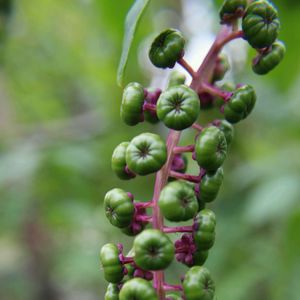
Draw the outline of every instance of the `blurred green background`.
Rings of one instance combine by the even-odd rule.
[[[103,195],[111,188],[117,186],[132,192],[139,200],[151,200],[154,177],[140,178],[130,182],[120,182],[110,169],[110,158],[115,145],[149,129],[166,137],[166,130],[160,125],[153,126],[145,124],[131,128],[123,124],[118,116],[122,90],[116,85],[116,73],[122,45],[124,18],[133,1],[87,0],[15,0],[1,15],[0,82],[0,300],[18,300],[103,299],[106,286],[98,258],[99,249],[106,242],[123,242],[127,251],[133,239],[123,235],[106,220],[102,208]],[[287,55],[283,63],[270,75],[259,77],[252,73],[250,63],[253,51],[249,49],[249,57],[238,65],[238,71],[232,73],[239,82],[252,83],[256,88],[259,99],[254,113],[245,122],[237,125],[235,139],[225,166],[225,181],[218,199],[211,207],[216,212],[218,221],[216,242],[206,263],[216,281],[218,298],[222,300],[283,300],[299,300],[300,258],[300,100],[300,37],[299,33],[300,2],[295,0],[274,1],[280,11],[282,26],[281,37],[287,43]],[[181,29],[188,38],[218,29],[217,8],[220,2],[188,0],[179,1],[164,0],[152,2],[141,22],[129,60],[125,81],[136,80],[148,85],[152,76],[162,76],[149,63],[144,54],[154,34],[168,26],[175,26]],[[209,14],[187,19],[211,23],[202,27],[185,23],[188,15],[202,8],[209,9]],[[175,283],[187,269],[174,263],[168,274],[170,282]],[[192,131],[183,135],[183,144],[192,143]],[[213,113],[207,113],[198,120],[203,124],[213,117]],[[195,170],[191,160],[190,173]]]

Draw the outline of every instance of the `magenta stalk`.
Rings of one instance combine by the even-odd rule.
[[[152,216],[144,215],[136,215],[135,217],[135,221],[145,223],[152,222],[152,218],[153,220]]]
[[[193,226],[180,226],[170,227],[164,226],[163,231],[163,232],[168,233],[173,233],[188,232],[192,232],[194,231]]]
[[[153,207],[153,202],[151,201],[147,202],[134,202],[134,206],[139,209],[140,208],[148,208]]]
[[[196,73],[193,69],[187,62],[183,57],[177,61],[178,63],[179,64],[190,74],[192,78],[195,78],[196,77]]]
[[[219,97],[223,99],[225,101],[223,102],[228,102],[230,98],[231,98],[233,93],[222,90],[219,88],[213,85],[206,83],[202,83],[200,88],[201,92],[205,92],[210,94],[213,96]]]
[[[165,283],[163,285],[165,291],[181,291],[183,290],[182,286],[178,285],[173,285]]]
[[[156,105],[154,104],[149,103],[145,102],[143,105],[143,111],[147,111],[156,112]]]
[[[187,146],[180,146],[174,147],[173,151],[176,155],[177,154],[188,152],[193,152],[195,148],[195,146],[193,145],[189,145]]]
[[[202,177],[193,175],[181,173],[174,171],[170,171],[170,172],[169,176],[173,178],[180,179],[188,181],[195,183],[199,183],[201,180],[201,178]]]
[[[203,130],[203,127],[197,123],[193,123],[195,124],[192,124],[192,128],[200,132]]]

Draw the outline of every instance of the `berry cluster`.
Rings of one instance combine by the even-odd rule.
[[[253,62],[253,71],[258,74],[265,74],[272,70],[283,58],[285,50],[283,43],[278,41],[279,22],[276,9],[269,1],[263,0],[250,1],[244,0],[225,0],[220,11],[221,30],[202,64],[195,72],[184,59],[185,40],[179,30],[169,29],[162,32],[152,43],[149,53],[150,60],[158,68],[172,68],[177,63],[187,70],[193,79],[190,86],[185,85],[185,76],[177,72],[172,73],[166,90],[148,90],[138,83],[129,83],[124,90],[121,107],[121,118],[130,127],[145,121],[153,123],[161,122],[170,129],[166,144],[159,135],[151,133],[143,133],[117,146],[112,155],[112,169],[120,179],[127,180],[157,172],[153,200],[146,202],[136,201],[131,193],[117,188],[112,189],[105,195],[104,204],[105,213],[111,224],[121,229],[124,234],[135,236],[133,247],[127,255],[123,255],[123,246],[109,243],[103,246],[100,257],[105,279],[110,283],[105,296],[105,300],[153,300],[158,299],[215,300],[215,285],[208,270],[203,266],[215,241],[216,218],[214,213],[205,206],[215,200],[223,180],[223,172],[222,165],[226,158],[229,146],[233,138],[233,125],[248,117],[256,104],[256,93],[251,85],[226,83],[221,86],[218,83],[229,69],[228,59],[220,53],[224,45],[237,38],[244,38],[258,53]],[[177,286],[166,283],[163,272],[174,259],[190,268]],[[219,109],[224,116],[222,120],[214,120],[204,126],[197,123],[200,110],[208,107]],[[178,146],[181,131],[192,127],[196,132],[194,145]],[[186,174],[187,162],[186,153],[192,153],[192,157],[199,167],[198,175]],[[191,226],[180,226],[168,227],[163,224],[164,218],[171,222],[192,221]],[[172,241],[168,234],[183,233],[179,240]]]

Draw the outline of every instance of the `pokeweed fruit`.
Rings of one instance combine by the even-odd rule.
[[[196,214],[198,210],[198,204],[196,196],[193,188],[191,184],[183,181],[174,181],[167,184],[161,192],[158,204],[164,217],[170,221],[176,222],[185,221],[192,219]]]
[[[225,0],[222,5],[219,14],[220,15],[221,23],[229,23],[235,20],[240,17],[242,17],[245,10],[247,6],[247,0]]]
[[[154,124],[158,122],[169,129],[166,141],[157,134],[146,132],[133,137],[130,141],[122,142],[114,149],[111,160],[111,167],[119,179],[127,180],[156,173],[153,195],[149,201],[137,201],[132,193],[116,187],[105,193],[103,205],[105,214],[109,222],[123,233],[134,238],[132,249],[124,256],[123,245],[110,243],[103,246],[100,252],[100,260],[105,279],[109,282],[104,300],[216,300],[215,285],[209,271],[203,266],[210,257],[210,250],[213,246],[217,235],[216,216],[209,206],[219,195],[224,176],[223,165],[234,137],[233,125],[246,119],[255,107],[256,95],[253,86],[231,82],[219,83],[230,68],[230,63],[222,52],[224,46],[236,39],[246,40],[258,52],[252,63],[252,68],[255,73],[262,75],[274,69],[284,57],[285,45],[277,39],[280,25],[277,12],[272,3],[265,0],[225,0],[220,10],[221,28],[205,59],[195,71],[185,59],[184,52],[185,40],[182,33],[175,29],[166,29],[154,39],[149,51],[149,58],[154,65],[160,68],[172,68],[177,64],[184,68],[191,78],[191,84],[187,85],[186,75],[176,71],[171,72],[168,82],[165,87],[144,87],[136,82],[129,83],[124,89],[121,106],[121,118],[130,127],[145,121]],[[178,284],[168,284],[165,271],[175,260],[189,268],[184,277],[178,278]],[[218,109],[223,117],[202,124],[204,109]],[[194,136],[191,144],[181,145],[181,134],[183,130],[194,130]],[[189,224],[166,226],[165,220],[171,222],[189,222]],[[180,235],[176,241],[171,234]],[[189,174],[189,169],[193,170],[195,174]]]
[[[183,283],[184,294],[186,300],[213,300],[215,292],[215,285],[213,279],[212,279],[209,271],[205,267],[197,266],[193,266],[186,274]]]
[[[149,53],[149,57],[151,61],[156,67],[163,68],[173,68],[176,62],[183,56],[184,52],[185,41],[182,35],[178,30],[172,29],[167,29],[158,35],[153,42],[150,49]]]
[[[117,283],[121,282],[124,276],[124,271],[123,266],[119,259],[119,250],[117,246],[111,243],[110,243],[103,246],[100,253],[100,259],[102,267],[104,272],[104,276],[107,281],[111,283]]]
[[[196,153],[196,159],[199,165],[205,169],[210,171],[214,171],[218,169],[222,165],[225,160],[227,153],[227,144],[225,136],[223,132],[218,128],[214,126],[211,126],[206,128],[201,132],[196,141],[195,149]]]
[[[285,46],[282,42],[278,41],[277,41],[268,49],[264,52],[258,55],[253,61],[253,63],[252,68],[255,73],[260,75],[264,75],[268,73],[272,70],[281,62],[284,57],[286,51]]]
[[[271,46],[275,41],[277,39],[280,27],[280,22],[278,18],[278,13],[274,6],[270,2],[266,0],[257,0],[250,4],[247,9],[244,18],[243,16],[242,27],[245,38],[253,48],[259,48],[259,49]]]
[[[158,300],[158,297],[155,291],[155,290],[149,282],[143,279],[139,278],[135,278],[130,280],[124,284],[119,295],[119,299],[122,300],[130,300],[134,299],[141,300]]]
[[[138,83],[134,82],[127,85],[125,89],[124,89],[121,107],[121,112],[120,112],[122,120],[128,125],[133,126],[137,124],[142,121],[143,121],[143,114],[142,116],[144,100],[145,99],[144,88]]]
[[[173,244],[167,235],[158,230],[154,229],[146,229],[136,237],[134,241],[135,263],[143,269],[148,270],[161,270],[166,268],[172,261],[174,257],[174,248]]]
[[[198,116],[200,111],[200,107],[199,98],[197,94],[191,89],[184,85],[177,85],[169,88],[161,94],[158,100],[157,107],[157,114],[159,119],[169,128],[177,130],[182,130],[187,128],[191,126],[196,120]]]
[[[137,174],[142,175],[146,175],[157,171],[163,166],[166,161],[167,157],[167,152],[166,145],[158,135],[150,133],[143,133],[133,138],[127,148],[126,153],[126,161],[129,168],[131,170]]]
[[[252,111],[255,105],[256,101],[256,95],[254,89],[249,85],[245,85],[241,87],[240,87],[235,91],[227,104],[225,105],[224,112],[225,119],[229,122],[234,124],[246,118]]]

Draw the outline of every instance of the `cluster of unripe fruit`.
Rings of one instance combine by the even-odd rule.
[[[228,70],[228,61],[221,55],[215,56],[210,76],[203,79],[200,73],[193,72],[183,59],[185,42],[180,32],[173,29],[167,29],[154,40],[149,52],[149,58],[154,65],[160,68],[173,68],[176,62],[187,68],[193,79],[191,87],[185,85],[185,75],[172,73],[167,90],[147,90],[138,83],[129,83],[124,90],[121,107],[121,118],[130,127],[146,120],[152,123],[161,122],[172,131],[181,131],[191,127],[197,131],[194,145],[168,147],[159,135],[151,133],[143,133],[135,137],[129,142],[124,142],[117,146],[112,155],[112,169],[120,179],[129,180],[139,175],[143,176],[160,171],[167,163],[170,167],[166,183],[160,191],[157,201],[137,202],[131,193],[117,188],[111,190],[105,195],[104,202],[105,213],[111,224],[119,228],[126,234],[135,237],[132,250],[124,257],[122,245],[106,244],[101,250],[100,257],[105,279],[110,282],[104,300],[127,300],[131,299],[146,300],[162,299],[211,300],[215,299],[215,286],[209,271],[203,265],[207,258],[209,250],[214,245],[216,220],[215,214],[204,206],[216,199],[223,180],[223,164],[227,155],[228,147],[233,138],[233,124],[245,119],[253,110],[256,100],[256,95],[252,86],[227,84],[217,87],[216,82],[222,79]],[[253,71],[258,74],[266,74],[282,60],[285,50],[283,43],[277,41],[279,22],[276,9],[268,0],[258,0],[248,4],[248,0],[225,0],[220,11],[221,24],[232,30],[227,37],[229,42],[233,36],[244,38],[259,53],[253,62]],[[165,282],[161,283],[166,292],[177,292],[166,296],[157,292],[157,282],[151,283],[156,272],[166,269],[175,258],[190,268],[182,280],[182,285],[170,285]],[[224,115],[224,120],[215,120],[205,126],[200,126],[197,122],[200,110],[207,107],[208,101],[211,106],[217,106]],[[191,226],[166,227],[149,229],[145,227],[153,222],[154,208],[158,208],[163,217],[171,222],[194,220]],[[187,160],[184,153],[191,152],[199,167],[199,175],[186,174]],[[168,237],[169,233],[183,232],[181,238],[174,242]],[[238,30],[238,19],[242,18],[242,30]],[[153,209],[153,214],[146,214],[149,209]]]

